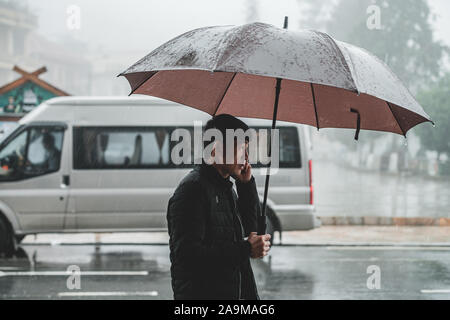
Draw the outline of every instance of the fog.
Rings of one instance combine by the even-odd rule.
[[[289,16],[289,29],[314,28],[327,32],[336,38],[366,48],[387,63],[413,93],[432,118],[436,119],[438,130],[433,131],[432,140],[423,143],[422,139],[432,135],[430,131],[421,131],[426,125],[411,131],[407,149],[401,139],[389,134],[377,135],[362,133],[361,142],[357,147],[353,143],[353,132],[335,134],[323,129],[317,139],[330,137],[349,148],[346,152],[359,163],[365,163],[370,154],[376,153],[378,157],[389,158],[390,153],[404,153],[408,148],[409,157],[405,166],[419,166],[409,162],[416,161],[419,154],[425,159],[420,171],[427,171],[427,166],[436,167],[435,162],[443,162],[450,173],[450,163],[445,155],[449,153],[448,147],[442,148],[439,143],[446,137],[445,128],[450,125],[445,117],[448,112],[439,110],[441,99],[448,102],[444,79],[449,78],[450,16],[450,2],[446,0],[391,0],[387,1],[353,0],[284,0],[280,1],[258,0],[231,0],[227,1],[207,0],[180,1],[176,0],[159,1],[129,0],[57,0],[0,0],[4,4],[15,7],[17,12],[28,14],[28,19],[33,21],[27,28],[27,37],[33,41],[25,41],[23,55],[12,53],[5,58],[6,64],[1,65],[0,82],[7,83],[19,77],[11,68],[15,64],[31,72],[45,65],[49,70],[40,77],[72,95],[126,95],[131,91],[127,82],[123,77],[116,78],[118,74],[163,43],[187,31],[200,27],[216,25],[236,25],[257,21],[282,26],[284,16]],[[381,6],[381,29],[373,31],[366,28],[367,8],[372,2]],[[328,145],[316,140],[319,146]],[[442,93],[436,95],[436,90]]]
[[[120,0],[80,0],[76,1],[72,0],[26,0],[27,4],[33,13],[39,17],[39,32],[55,39],[66,36],[72,36],[86,42],[91,46],[104,48],[112,51],[131,52],[140,52],[144,54],[176,35],[195,28],[212,25],[242,24],[249,20],[256,20],[281,26],[285,15],[290,16],[290,28],[302,28],[300,21],[302,17],[302,1],[296,0],[271,1],[267,0],[230,0],[226,1],[210,0],[198,0],[186,1],[172,0],[158,1],[130,0],[126,1]],[[433,23],[435,30],[435,36],[450,45],[450,2],[446,0],[429,0],[429,5],[436,15],[436,19]],[[78,5],[81,10],[81,28],[77,30],[69,30],[66,25],[67,17],[67,8],[71,5]]]

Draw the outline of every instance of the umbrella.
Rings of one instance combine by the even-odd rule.
[[[364,49],[336,40],[324,33],[311,30],[292,31],[287,29],[287,16],[283,29],[264,23],[253,23],[240,26],[215,26],[196,29],[183,34],[163,44],[119,75],[127,79],[131,87],[131,93],[155,96],[183,104],[216,115],[226,113],[241,117],[271,119],[274,130],[277,120],[305,124],[318,128],[339,128],[356,129],[355,139],[358,140],[360,129],[395,133],[405,136],[409,130],[420,123],[433,122],[409,91],[384,63]],[[270,174],[268,169],[266,177],[263,206],[258,226],[258,234],[265,233],[265,214]]]

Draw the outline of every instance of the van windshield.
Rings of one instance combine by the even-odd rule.
[[[0,143],[1,143],[12,133],[20,126],[17,122],[0,122]]]
[[[60,162],[63,138],[63,129],[59,127],[31,127],[17,133],[12,139],[3,145],[0,151],[0,181],[14,181],[38,176],[58,171],[60,166]]]

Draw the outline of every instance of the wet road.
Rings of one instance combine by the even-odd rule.
[[[382,248],[358,247],[274,247],[269,258],[252,262],[260,293],[261,299],[441,299],[450,300],[450,247],[406,248],[386,247]],[[168,249],[167,245],[105,245],[101,246],[87,245],[64,245],[60,246],[28,245],[23,247],[18,257],[0,260],[0,299],[88,299],[92,298],[113,299],[172,299],[170,284]],[[368,289],[367,280],[372,275],[367,273],[368,266],[377,266],[380,272],[380,289]],[[65,273],[70,265],[77,265],[81,269],[80,290],[67,288],[77,283]]]
[[[407,218],[411,217],[450,218],[450,179],[444,180],[438,180],[416,176],[407,176],[393,175],[376,172],[365,172],[352,169],[331,161],[322,160],[313,162],[313,178],[315,189],[315,200],[317,208],[317,216],[321,217],[332,216],[345,216],[356,217],[367,216],[400,217]]]

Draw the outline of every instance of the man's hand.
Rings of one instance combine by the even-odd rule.
[[[252,168],[249,162],[247,161],[245,161],[244,167],[241,171],[239,175],[233,176],[234,178],[238,180],[242,183],[246,183],[250,181],[252,177],[252,173],[251,170]]]
[[[270,241],[271,236],[267,234],[267,235],[258,236],[256,232],[252,232],[248,238],[249,243],[250,241],[251,247],[251,258],[256,259],[262,258],[267,255],[270,249]]]

